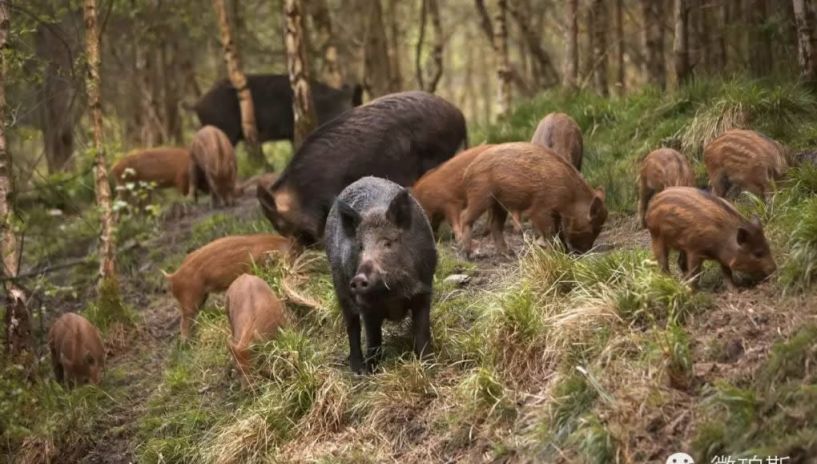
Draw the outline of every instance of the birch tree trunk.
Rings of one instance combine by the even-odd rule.
[[[304,34],[302,16],[302,6],[300,0],[284,0],[285,31],[285,45],[287,56],[287,65],[290,83],[293,93],[294,137],[294,145],[295,149],[301,146],[302,142],[315,127],[316,123],[316,116],[309,81],[306,52],[303,40]]]
[[[509,112],[511,105],[511,81],[512,79],[508,46],[507,11],[508,9],[507,0],[498,0],[498,9],[495,17],[494,42],[495,55],[497,60],[497,67],[498,87],[497,96],[498,114],[501,118]]]
[[[259,144],[254,106],[251,91],[248,85],[246,77],[242,70],[237,48],[232,36],[224,0],[212,0],[218,21],[225,62],[230,80],[238,95],[241,118],[242,131],[249,155],[255,164],[260,165],[266,164]]]
[[[565,49],[564,78],[563,82],[564,86],[573,89],[577,88],[579,60],[578,47],[578,0],[565,0]]]
[[[5,56],[10,25],[10,6],[8,0],[0,0],[0,240],[2,240],[2,277],[9,278],[17,276],[18,272],[19,252],[12,222],[13,212],[12,200],[13,194],[11,159],[6,147],[5,127],[6,115],[5,87],[6,81],[6,63]],[[8,359],[18,363],[27,364],[34,360],[33,356],[30,322],[25,291],[12,280],[6,280],[4,284],[6,296],[5,301],[5,349]]]
[[[806,81],[810,83],[817,81],[817,46],[817,40],[814,29],[815,14],[811,0],[793,0],[793,5],[797,28],[798,50],[798,57],[801,77]]]
[[[689,32],[688,24],[689,12],[688,0],[674,0],[673,19],[674,17],[674,34],[673,47],[674,65],[677,83],[679,87],[688,80],[690,73]]]
[[[98,304],[101,311],[113,320],[124,321],[124,310],[120,299],[115,260],[116,244],[116,226],[112,206],[112,196],[107,171],[106,158],[103,135],[103,119],[101,99],[100,56],[100,37],[97,23],[96,0],[84,0],[85,45],[87,66],[86,87],[90,117],[92,125],[94,153],[94,169],[96,200],[99,211],[101,224],[99,250],[100,270],[100,280],[98,288]]]

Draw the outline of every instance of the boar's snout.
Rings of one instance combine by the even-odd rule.
[[[374,264],[372,261],[366,260],[360,264],[354,277],[350,281],[349,286],[353,295],[364,295],[371,292],[375,287],[378,279]]]

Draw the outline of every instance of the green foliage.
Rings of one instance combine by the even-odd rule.
[[[114,324],[122,324],[128,326],[134,325],[136,320],[136,316],[132,309],[129,309],[123,302],[118,281],[114,278],[106,278],[101,280],[98,286],[98,293],[96,301],[86,310],[85,316],[101,330],[105,331]]]

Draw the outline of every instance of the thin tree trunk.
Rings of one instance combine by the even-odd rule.
[[[643,29],[644,33],[644,45],[646,58],[645,63],[645,71],[648,83],[663,88],[666,86],[666,77],[664,55],[664,31],[662,26],[663,22],[663,2],[660,0],[640,0],[644,25]]]
[[[100,286],[99,290],[100,304],[104,299],[105,311],[114,311],[122,308],[119,297],[115,261],[115,220],[112,208],[112,199],[107,170],[105,149],[103,137],[103,119],[101,99],[100,56],[100,41],[97,23],[96,0],[84,0],[84,13],[87,68],[86,84],[90,117],[92,122],[92,127],[95,157],[95,180],[96,200],[100,213],[101,226],[99,251],[100,269]]]
[[[246,77],[241,68],[237,48],[233,40],[224,0],[213,0],[213,6],[218,18],[222,45],[229,78],[238,95],[241,118],[242,131],[249,155],[255,164],[260,165],[266,164],[259,144],[254,106],[251,91],[248,85]]]
[[[543,75],[538,77],[541,81],[544,87],[549,87],[558,84],[559,80],[559,76],[557,71],[550,56],[547,52],[541,45],[541,38],[538,32],[529,25],[529,17],[521,10],[517,8],[509,8],[509,12],[519,26],[519,30],[530,53],[536,61],[538,68]]]
[[[498,6],[495,18],[494,45],[495,53],[498,64],[497,68],[498,86],[497,96],[498,114],[500,117],[504,116],[510,111],[512,98],[511,93],[511,83],[512,77],[508,47],[507,10],[507,0],[498,0]]]
[[[814,29],[815,14],[811,0],[793,0],[793,5],[797,26],[798,52],[798,58],[800,69],[800,75],[805,81],[812,84],[817,82],[817,40]]]
[[[300,0],[284,0],[285,31],[285,45],[287,56],[287,65],[291,87],[293,92],[294,146],[297,150],[308,135],[314,128],[317,120],[310,88],[306,53],[303,38],[305,32],[302,28],[302,8]]]
[[[403,79],[401,65],[401,48],[403,41],[400,26],[401,18],[398,11],[398,6],[402,2],[399,0],[390,0],[388,4],[389,6],[390,30],[388,46],[389,61],[390,67],[390,73],[392,77],[392,83],[391,87],[396,90],[401,90],[403,87]]]
[[[440,15],[438,4],[436,0],[421,0],[422,4],[421,9],[421,17],[418,42],[416,49],[416,68],[418,87],[428,92],[434,93],[442,76],[444,66],[443,62],[444,40]],[[425,35],[426,21],[429,16],[431,19],[431,23],[434,34],[434,39],[432,51],[429,61],[432,69],[427,81],[424,77],[425,71],[422,64],[423,47],[425,40]]]
[[[726,70],[727,64],[726,36],[727,14],[728,8],[724,1],[716,6],[713,14],[715,22],[715,27],[713,31],[713,46],[712,69],[718,71],[722,71]]]
[[[12,171],[12,161],[6,147],[5,122],[6,47],[10,26],[10,8],[8,0],[0,0],[0,228],[2,244],[2,278],[18,276],[19,251],[12,223],[13,211],[12,201],[13,194]],[[13,280],[5,280],[6,303],[5,322],[5,351],[9,360],[26,366],[34,360],[31,333],[30,319],[27,307],[27,297],[23,289],[16,285]]]
[[[593,45],[592,49],[593,57],[593,70],[594,82],[596,90],[600,95],[605,96],[609,94],[607,74],[608,70],[607,49],[607,17],[604,2],[604,0],[592,0],[590,12],[592,28],[590,32],[593,36]]]
[[[565,44],[564,83],[565,87],[572,89],[577,88],[578,82],[579,55],[578,52],[578,0],[565,0]]]
[[[388,56],[388,45],[383,22],[381,0],[372,0],[367,22],[364,55],[364,84],[370,98],[375,98],[397,90],[393,86],[394,80],[391,75]]]
[[[674,7],[673,11],[674,23],[674,31],[673,50],[676,79],[679,87],[688,80],[690,76],[688,20],[689,15],[688,0],[674,0]]]
[[[765,24],[768,18],[767,4],[765,0],[750,0],[747,11],[751,19],[749,30],[749,65],[752,75],[757,76],[766,76],[773,67],[773,56],[771,48],[771,38],[769,34],[766,30]]]
[[[616,85],[619,95],[623,95],[626,90],[626,85],[625,54],[624,47],[625,43],[624,39],[623,18],[623,0],[616,0],[615,9],[615,17],[616,49]]]
[[[163,100],[165,111],[165,130],[169,140],[173,140],[177,144],[182,144],[182,123],[179,111],[180,98],[179,93],[179,80],[180,70],[178,64],[178,44],[173,40],[167,40],[162,47],[163,74],[164,96]]]
[[[341,88],[343,84],[343,77],[338,60],[338,51],[331,16],[325,0],[308,0],[307,4],[313,24],[315,28],[322,53],[322,61],[320,69],[320,74],[322,82],[334,88]]]

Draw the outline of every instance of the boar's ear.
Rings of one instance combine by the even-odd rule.
[[[412,220],[412,207],[410,195],[408,190],[404,188],[391,200],[386,215],[387,219],[396,225],[401,228],[407,229],[410,227]]]
[[[259,185],[257,187],[257,197],[261,206],[262,211],[267,219],[274,225],[274,220],[277,210],[274,198],[267,188],[263,186]]]
[[[604,207],[604,195],[602,192],[601,196],[595,194],[591,202],[590,209],[590,219],[598,217],[601,213]]]
[[[336,199],[336,207],[340,216],[342,228],[345,234],[350,237],[355,235],[357,228],[361,221],[361,215],[347,203],[340,199]]]
[[[749,240],[750,234],[749,230],[743,226],[739,226],[737,230],[736,238],[738,245],[742,247],[747,244]]]
[[[600,198],[603,202],[606,198],[606,193],[603,186],[600,186],[594,190],[594,196]]]
[[[750,222],[751,222],[751,224],[760,229],[762,229],[762,224],[759,218],[756,214],[753,214],[753,215]]]

